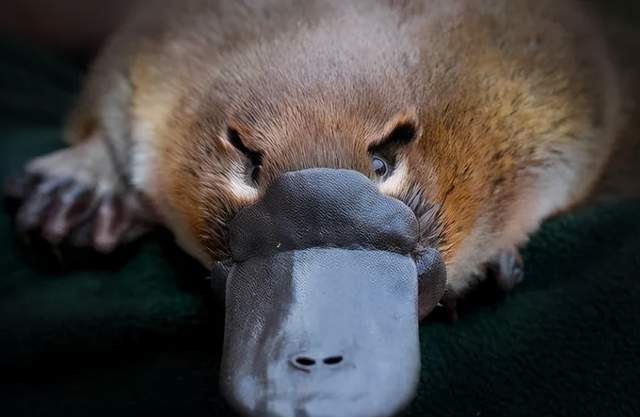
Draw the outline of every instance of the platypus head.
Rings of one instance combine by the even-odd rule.
[[[450,288],[476,266],[475,260],[494,249],[483,230],[474,232],[482,217],[498,224],[502,218],[482,211],[502,195],[483,185],[492,183],[509,190],[496,164],[483,147],[487,130],[481,116],[494,111],[477,112],[465,95],[450,94],[450,83],[436,83],[423,71],[430,58],[412,41],[405,20],[388,15],[363,17],[360,8],[347,20],[328,18],[322,27],[295,23],[296,30],[281,37],[258,39],[213,57],[206,78],[154,102],[154,106],[171,106],[161,126],[154,130],[160,137],[149,189],[158,210],[183,247],[212,269],[219,260],[232,259],[226,290],[227,319],[222,384],[231,402],[246,413],[258,416],[388,416],[408,401],[414,389],[418,367],[417,318],[425,316],[439,291],[418,291],[423,282],[441,282],[444,272],[438,251],[447,265]],[[171,90],[171,84],[153,87]]]
[[[228,270],[218,264],[214,269],[214,280],[226,279],[226,320],[221,379],[222,388],[231,404],[246,415],[265,417],[307,416],[362,417],[391,416],[411,399],[417,383],[420,364],[418,333],[419,310],[427,313],[440,298],[445,286],[445,267],[438,253],[428,248],[418,249],[418,222],[411,210],[398,200],[382,195],[369,179],[354,170],[310,169],[285,173],[267,191],[259,202],[240,211],[230,223],[231,266]],[[419,280],[422,294],[418,302]]]

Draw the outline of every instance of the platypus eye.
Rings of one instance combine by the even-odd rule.
[[[259,178],[260,170],[262,166],[262,160],[263,156],[262,153],[248,148],[243,142],[239,133],[236,129],[228,128],[227,135],[228,139],[233,146],[247,157],[250,166],[247,167],[247,172],[253,182],[257,182]]]
[[[391,132],[378,142],[369,146],[369,150],[372,160],[372,168],[378,178],[383,179],[392,174],[396,164],[398,156],[402,150],[406,146],[416,139],[417,133],[417,128],[413,123],[405,121],[396,125]]]
[[[376,156],[374,156],[372,160],[372,166],[375,173],[378,177],[385,177],[388,172],[388,165],[386,161],[380,157]]]

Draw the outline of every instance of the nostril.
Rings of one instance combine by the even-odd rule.
[[[313,357],[304,354],[291,357],[290,361],[291,365],[300,370],[310,372],[319,362]],[[334,366],[342,363],[344,359],[342,355],[325,357],[322,361],[323,364],[329,366]]]
[[[343,357],[341,356],[331,356],[333,357],[328,357],[323,360],[323,363],[327,365],[336,365],[342,362],[343,361]]]
[[[307,357],[299,357],[295,359],[296,363],[302,366],[311,366],[315,365],[315,360],[312,359]]]
[[[316,364],[316,360],[308,356],[302,355],[298,355],[291,358],[291,364],[295,367],[302,370],[310,371],[312,367]]]

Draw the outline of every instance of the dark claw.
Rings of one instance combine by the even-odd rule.
[[[82,186],[75,184],[70,185],[59,191],[44,223],[42,230],[43,236],[50,242],[54,244],[60,243],[67,235],[81,223],[88,219],[96,208],[94,193],[90,190]]]
[[[96,250],[103,253],[110,253],[120,244],[130,242],[143,235],[151,228],[151,224],[136,215],[136,207],[128,204],[126,199],[110,195],[99,200],[91,210],[91,216],[72,230],[69,237],[70,244],[75,247],[92,247]]]
[[[100,203],[96,213],[93,235],[93,242],[94,248],[100,252],[107,253],[112,251],[116,246],[118,242],[120,226],[123,215],[122,204],[119,198],[112,196],[106,196]]]
[[[76,248],[85,248],[93,246],[93,233],[95,221],[95,216],[92,216],[82,223],[75,228],[69,235],[67,239],[70,245]]]
[[[150,230],[154,221],[157,217],[152,208],[139,194],[131,193],[124,196],[124,209],[127,216],[128,223],[126,228],[121,237],[121,242],[129,242],[134,240],[141,236]]]
[[[151,228],[149,211],[133,193],[111,194],[98,198],[92,189],[68,179],[45,177],[38,174],[25,174],[11,179],[5,184],[5,194],[8,203],[17,208],[16,221],[17,228],[21,235],[32,238],[38,233],[48,242],[55,246],[64,242],[78,248],[90,247],[104,253],[112,252],[119,244],[135,240]]]
[[[17,225],[19,230],[25,232],[32,231],[40,227],[46,217],[47,212],[53,203],[54,199],[55,191],[66,184],[66,180],[54,179],[52,180],[44,180],[40,182],[25,200],[18,211],[17,218]]]
[[[488,273],[493,276],[496,283],[500,289],[506,292],[510,292],[517,285],[523,281],[524,277],[524,267],[522,258],[517,251],[502,251],[488,266]]]

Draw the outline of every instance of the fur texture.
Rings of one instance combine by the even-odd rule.
[[[142,195],[187,251],[207,265],[228,255],[225,226],[238,209],[254,202],[271,182],[285,171],[314,167],[357,169],[377,181],[384,192],[406,202],[420,218],[422,245],[439,248],[447,264],[450,292],[460,294],[477,278],[487,262],[522,245],[544,219],[584,202],[603,173],[621,133],[630,131],[624,120],[635,112],[620,99],[626,86],[604,31],[579,2],[542,0],[313,0],[217,1],[192,0],[148,5],[119,31],[96,62],[76,111],[70,119],[68,135],[72,144],[65,160],[74,167],[81,146],[106,146],[123,179],[95,165],[93,175],[103,182],[124,182]],[[371,161],[378,148],[387,146],[392,173],[378,178]],[[385,141],[407,126],[412,135],[389,148]],[[55,176],[53,159],[38,163],[38,173]],[[259,172],[251,155],[260,160]]]

